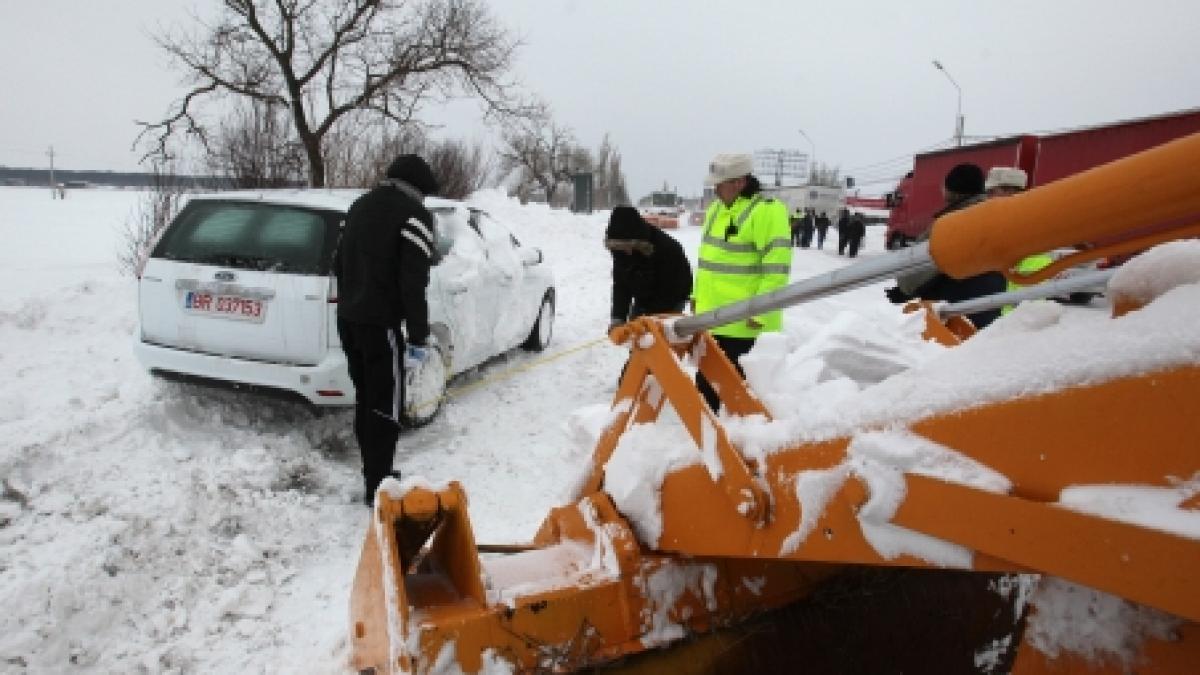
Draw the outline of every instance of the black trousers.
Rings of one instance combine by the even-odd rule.
[[[400,417],[404,399],[404,382],[403,359],[406,343],[401,330],[384,326],[345,321],[338,318],[338,331],[347,360],[349,373],[356,390],[356,402],[354,431],[360,450],[366,500],[370,503],[379,484],[392,471],[394,456],[400,428]]]
[[[852,258],[856,257],[861,245],[862,237],[856,235],[849,238],[848,247],[848,256]]]
[[[743,338],[714,335],[715,340],[725,354],[733,363],[739,374],[744,378],[745,374],[739,362],[740,357],[752,350],[757,338]],[[716,391],[703,375],[697,372],[696,377],[696,385],[707,404],[714,413],[719,410],[720,402]]]

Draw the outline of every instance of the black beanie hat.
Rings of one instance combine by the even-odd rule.
[[[985,181],[984,174],[980,167],[971,163],[962,163],[953,167],[946,175],[944,182],[944,186],[947,191],[962,195],[974,195],[983,193]]]
[[[429,166],[423,158],[414,154],[405,154],[397,157],[389,166],[386,173],[386,177],[403,181],[411,185],[426,196],[434,195],[438,192],[439,186]]]
[[[607,239],[626,239],[647,240],[649,236],[648,230],[650,226],[641,216],[636,208],[629,206],[617,206],[612,211],[606,233]]]

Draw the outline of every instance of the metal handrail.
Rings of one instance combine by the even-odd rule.
[[[1108,270],[1096,270],[1061,279],[1057,279],[1014,290],[959,302],[941,305],[935,308],[939,318],[969,314],[996,309],[1028,300],[1049,298],[1076,292],[1104,288],[1115,272],[1112,268]]]
[[[792,283],[774,291],[696,315],[682,318],[670,323],[671,339],[684,339],[699,332],[745,319],[771,311],[811,301],[868,285],[903,274],[937,270],[926,241],[913,246],[850,265],[837,270]]]

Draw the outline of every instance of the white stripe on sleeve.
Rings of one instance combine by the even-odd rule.
[[[432,259],[432,254],[429,247],[420,237],[409,230],[407,229],[402,230],[402,236],[407,239],[419,248],[424,254],[428,258]]]

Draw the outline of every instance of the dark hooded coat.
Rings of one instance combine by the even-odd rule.
[[[668,234],[646,222],[633,207],[617,207],[613,211],[605,238],[648,242],[652,249],[650,253],[611,251],[613,263],[612,276],[612,301],[610,317],[613,321],[624,322],[639,315],[648,314],[681,312],[691,293],[693,281],[691,267],[680,243]]]

